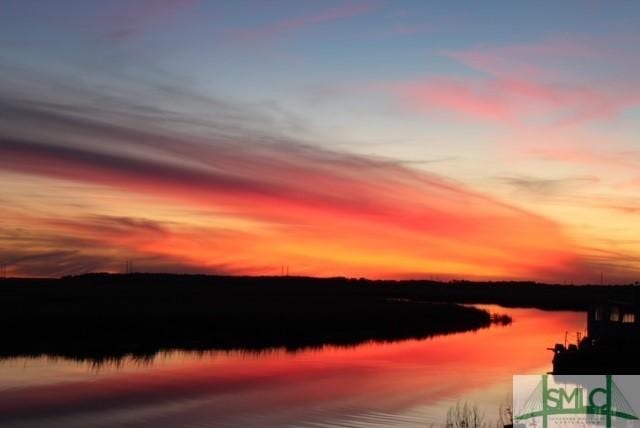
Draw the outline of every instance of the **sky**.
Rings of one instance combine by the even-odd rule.
[[[0,0],[0,260],[14,276],[58,276],[100,271],[122,272],[128,259],[137,271],[264,275],[297,275],[435,279],[528,280],[561,283],[628,283],[640,280],[640,3],[636,1],[358,1],[60,0]]]

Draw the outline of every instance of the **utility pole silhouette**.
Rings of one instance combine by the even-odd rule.
[[[125,273],[128,274],[132,274],[133,272],[133,263],[131,260],[127,260],[125,264]]]
[[[7,275],[7,264],[3,263],[1,263],[0,266],[0,279],[6,279]]]

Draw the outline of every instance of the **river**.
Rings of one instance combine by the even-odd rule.
[[[585,313],[502,308],[493,306],[481,306],[493,312],[509,314],[514,320],[510,326],[495,325],[479,331],[440,336],[431,339],[367,344],[345,348],[329,346],[292,353],[283,350],[255,353],[235,351],[201,353],[165,352],[147,361],[128,359],[100,365],[45,357],[0,360],[0,427],[68,428],[107,427],[201,428],[208,427],[252,428],[275,427],[426,427],[443,423],[447,410],[458,402],[477,404],[490,420],[496,419],[500,404],[508,404],[511,399],[511,375],[516,374],[535,374],[550,371],[552,354],[546,348],[565,340],[565,331],[574,340],[576,331],[585,332]]]

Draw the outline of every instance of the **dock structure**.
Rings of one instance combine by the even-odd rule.
[[[600,373],[604,372],[615,373],[640,373],[640,286],[636,283],[629,298],[624,300],[610,300],[592,307],[587,314],[587,332],[584,337],[578,336],[576,344],[556,344],[554,348],[548,348],[554,352],[553,363],[555,373]]]

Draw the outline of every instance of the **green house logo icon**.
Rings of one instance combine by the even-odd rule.
[[[549,417],[557,415],[600,415],[606,422],[606,428],[612,428],[612,418],[619,418],[629,420],[638,420],[637,415],[614,381],[611,375],[602,376],[603,381],[601,386],[589,388],[578,383],[571,385],[550,385],[549,375],[542,375],[538,384],[526,400],[523,406],[515,417],[516,422],[523,422],[529,419],[542,417],[542,428],[548,428]]]

